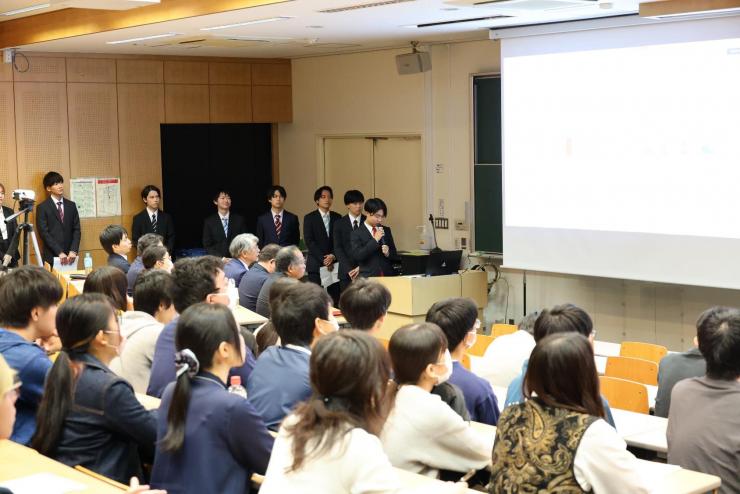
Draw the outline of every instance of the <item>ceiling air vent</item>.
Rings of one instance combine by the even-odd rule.
[[[479,17],[474,18],[460,19],[434,22],[418,24],[416,27],[419,28],[434,27],[447,25],[451,25],[463,23],[479,22],[507,18],[512,17],[507,15],[493,15],[489,16]]]
[[[337,13],[357,10],[378,7],[397,4],[411,2],[416,0],[386,0],[380,1],[367,3],[335,8],[319,10],[318,13]]]

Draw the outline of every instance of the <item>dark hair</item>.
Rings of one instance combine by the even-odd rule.
[[[84,368],[84,364],[78,361],[80,356],[88,352],[90,344],[101,330],[107,331],[110,317],[114,314],[114,309],[107,296],[97,293],[85,293],[68,300],[59,308],[56,317],[56,327],[63,346],[47,376],[41,401],[38,409],[36,430],[31,441],[31,446],[44,455],[52,456],[63,429],[65,420],[73,405],[75,385]]]
[[[44,175],[43,180],[43,184],[44,188],[53,186],[59,183],[64,183],[63,176],[57,172],[51,171]]]
[[[555,306],[551,309],[544,309],[537,318],[534,324],[534,338],[536,342],[551,334],[567,332],[577,332],[585,337],[589,337],[593,331],[593,323],[589,315],[582,309],[572,304],[563,304]]]
[[[281,277],[276,279],[269,287],[268,301],[270,306],[271,315],[273,310],[276,301],[285,293],[287,289],[300,282],[298,280],[290,277]]]
[[[279,192],[283,199],[287,199],[287,193],[285,189],[285,188],[280,185],[273,185],[268,189],[267,193],[267,197],[268,201],[272,198],[275,192]]]
[[[272,243],[266,245],[261,249],[257,259],[258,262],[267,262],[275,259],[277,254],[281,247],[277,244]]]
[[[7,192],[6,191],[6,189],[4,185],[4,184],[0,183],[0,190],[1,188],[3,193]]]
[[[328,191],[328,192],[332,199],[333,199],[333,191],[331,187],[326,185],[320,187],[315,191],[314,196],[314,202],[317,202],[320,198],[324,191]]]
[[[394,380],[399,386],[405,384],[416,384],[427,366],[438,362],[440,353],[447,349],[447,340],[442,330],[435,324],[426,322],[403,326],[393,333],[389,342],[388,351],[394,368]]]
[[[302,255],[301,251],[295,245],[291,245],[280,248],[275,257],[275,266],[277,272],[286,273],[292,264],[293,265],[296,260],[298,255]]]
[[[387,415],[388,380],[390,373],[390,364],[387,354],[378,340],[360,331],[347,330],[331,334],[319,340],[313,349],[310,360],[310,378],[313,392],[308,401],[299,406],[295,413],[297,421],[286,427],[286,432],[292,436],[292,450],[293,462],[288,471],[298,471],[307,460],[327,452],[346,434],[354,428],[360,428],[375,436],[379,435]]]
[[[391,293],[385,286],[378,282],[359,277],[342,292],[339,303],[342,313],[353,329],[368,330],[372,329],[377,320],[386,314],[391,303]]]
[[[155,191],[160,197],[161,199],[161,192],[160,190],[157,186],[149,184],[151,185],[146,185],[142,190],[141,195],[142,199],[146,199],[148,196],[150,192]]]
[[[111,302],[115,308],[122,311],[126,311],[127,307],[127,276],[119,269],[112,266],[102,266],[92,271],[86,278],[83,288],[83,293],[99,293],[108,296]]]
[[[41,307],[45,310],[59,302],[63,294],[63,290],[57,278],[49,272],[37,266],[20,266],[0,278],[0,321],[5,327],[18,328],[23,328],[29,325],[34,307]]]
[[[368,214],[373,215],[379,211],[382,210],[385,216],[388,216],[388,211],[387,207],[385,203],[382,199],[378,198],[372,198],[367,200],[364,204],[364,209]]]
[[[283,345],[290,344],[308,346],[312,343],[316,317],[327,321],[329,314],[328,309],[331,299],[325,290],[313,283],[298,283],[286,289],[280,298],[274,301],[272,305],[276,309],[271,314],[271,319]]]
[[[365,198],[361,191],[354,189],[345,192],[344,197],[344,205],[348,205],[353,203],[364,202]]]
[[[176,262],[172,273],[174,284],[173,299],[176,311],[181,314],[190,306],[204,301],[209,294],[215,293],[217,289],[215,280],[219,271],[223,271],[223,264],[220,258],[213,256],[204,256],[195,258],[182,258]]]
[[[164,304],[165,308],[169,308],[173,302],[173,297],[174,283],[172,275],[162,270],[143,271],[137,278],[133,290],[133,300],[134,310],[144,312],[154,316],[159,309],[160,304]]]
[[[144,251],[149,247],[153,245],[163,245],[163,237],[160,235],[152,233],[148,233],[143,235],[138,239],[137,244],[137,255],[141,256]]]
[[[520,322],[517,329],[529,333],[530,335],[534,335],[534,326],[535,322],[539,315],[539,311],[535,311],[526,315]]]
[[[127,230],[120,225],[108,225],[100,232],[99,239],[100,243],[104,250],[109,254],[113,254],[113,245],[120,245],[123,237],[128,235]]]
[[[255,339],[256,349],[254,353],[255,359],[269,347],[277,344],[279,337],[271,321],[267,321],[255,334]]]
[[[459,298],[451,298],[437,302],[429,309],[426,315],[426,322],[433,323],[440,327],[447,338],[449,351],[453,351],[463,341],[468,332],[474,329],[478,314],[477,308],[475,302],[469,298],[457,297]]]
[[[224,305],[201,302],[193,305],[186,309],[179,317],[176,328],[175,344],[178,351],[188,349],[194,354],[198,361],[200,370],[209,370],[213,365],[213,356],[222,342],[227,342],[234,346],[237,352],[241,355],[241,341],[238,327],[231,311]],[[181,449],[185,440],[187,410],[189,405],[191,390],[191,378],[188,372],[182,372],[176,381],[170,405],[167,414],[167,433],[161,441],[162,450],[173,453]]]
[[[145,269],[152,269],[158,261],[163,261],[168,252],[166,248],[162,245],[156,244],[146,248],[141,255],[142,259],[142,263]]]
[[[534,396],[548,406],[562,408],[603,418],[605,414],[599,388],[599,383],[592,346],[586,337],[576,332],[550,334],[538,342],[531,353],[523,384],[524,395],[528,400]]]
[[[222,194],[223,194],[231,198],[232,194],[226,189],[222,188],[217,190],[213,196],[213,201],[216,202]]]
[[[706,360],[706,371],[709,378],[721,380],[736,380],[740,375],[740,309],[726,307],[713,307],[701,314],[697,322],[697,337],[700,351]]]

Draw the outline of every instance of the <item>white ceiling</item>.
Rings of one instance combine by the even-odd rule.
[[[639,0],[512,0],[473,5],[483,0],[404,0],[398,3],[333,13],[323,13],[318,11],[368,3],[374,0],[295,0],[288,2],[78,37],[19,47],[24,51],[68,52],[244,57],[283,57],[292,58],[347,51],[357,51],[408,45],[413,40],[428,43],[487,38],[487,30],[493,27],[529,24],[637,13]],[[278,16],[291,17],[285,20],[219,30],[201,31],[202,28],[269,18]],[[139,42],[111,45],[106,42],[157,35],[167,33],[178,33],[171,37]],[[414,27],[421,24],[489,17],[504,15],[512,17],[421,27]],[[3,11],[6,3],[32,5],[44,0],[0,0]]]

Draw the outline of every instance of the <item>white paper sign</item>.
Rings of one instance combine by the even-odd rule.
[[[120,178],[96,178],[96,196],[97,216],[101,217],[120,216],[121,212],[121,201]]]
[[[77,206],[78,212],[80,218],[90,218],[96,216],[95,178],[76,178],[70,180],[71,185],[70,190],[70,199],[75,202]]]

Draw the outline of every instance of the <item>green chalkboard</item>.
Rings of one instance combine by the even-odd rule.
[[[474,165],[475,238],[474,249],[480,251],[503,253],[503,235],[502,220],[503,216],[502,199],[502,165]]]

